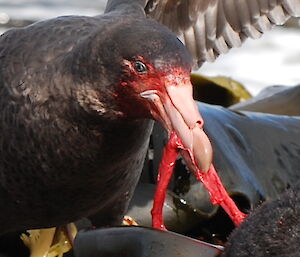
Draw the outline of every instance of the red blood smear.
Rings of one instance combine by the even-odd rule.
[[[221,205],[222,207],[232,220],[236,226],[238,226],[243,222],[247,215],[241,212],[237,207],[234,201],[230,198],[221,181],[213,165],[212,163],[210,169],[206,172],[202,172],[199,170],[195,173],[196,179],[202,182],[208,191],[210,195],[210,201],[215,205]]]
[[[151,211],[152,217],[152,227],[163,230],[166,230],[165,226],[163,222],[163,213],[162,215],[164,201],[166,196],[166,191],[172,175],[175,164],[179,151],[180,143],[175,132],[173,132],[170,137],[168,142],[164,149],[162,160],[159,167],[156,190],[153,203],[153,207]]]
[[[163,222],[163,213],[162,215],[164,201],[166,196],[166,191],[171,178],[177,157],[180,149],[184,149],[180,139],[177,136],[173,131],[168,142],[164,149],[162,160],[159,168],[159,172],[157,182],[157,186],[154,198],[153,207],[151,212],[152,216],[152,226],[157,229],[166,230],[165,226]],[[211,165],[210,169],[206,172],[202,172],[199,170],[194,174],[197,180],[201,181],[209,192],[212,204],[216,205],[217,204],[221,205],[225,211],[229,216],[237,227],[240,225],[246,217],[246,214],[242,213],[237,207],[233,200],[229,196],[226,191],[213,165]]]

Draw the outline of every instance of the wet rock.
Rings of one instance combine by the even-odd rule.
[[[228,77],[224,77],[220,76],[216,77],[209,77],[203,76],[199,74],[191,74],[191,81],[193,85],[194,92],[194,99],[206,103],[220,105],[226,107],[247,99],[251,98],[251,95],[245,87],[240,83]]]
[[[187,206],[183,210],[183,208],[179,208],[177,203],[181,202],[181,207],[184,205],[184,200],[180,199],[174,192],[168,190],[164,206],[164,218],[165,224],[169,230],[174,231],[180,233],[184,233],[192,229],[195,225],[199,224],[199,220],[201,217],[192,209]],[[127,215],[134,219],[138,224],[144,226],[151,227],[152,222],[151,218],[151,211],[153,203],[153,199],[156,186],[153,184],[140,183],[137,187],[134,195],[130,203],[129,209]]]
[[[275,86],[269,87],[265,89],[259,94],[255,97],[240,103],[233,105],[228,109],[239,111],[248,111],[269,113],[274,114],[285,115],[289,115],[300,116],[300,85],[292,87],[280,86]]]
[[[176,257],[216,257],[222,252],[221,248],[174,233],[139,227],[122,227],[120,228],[114,228],[102,229],[79,233],[75,240],[74,247],[75,257],[89,256],[90,257],[165,257],[169,256]]]

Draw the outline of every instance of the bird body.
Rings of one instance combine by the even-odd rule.
[[[151,130],[153,114],[159,119],[161,111],[167,125],[171,129],[171,123],[161,104],[156,108],[157,98],[162,97],[168,104],[168,112],[177,111],[170,100],[164,88],[168,83],[179,84],[181,80],[168,74],[174,71],[184,78],[184,84],[188,83],[187,93],[195,115],[195,119],[199,118],[193,101],[189,75],[191,59],[181,42],[166,28],[155,22],[145,18],[143,12],[136,11],[134,15],[128,15],[126,7],[123,12],[113,11],[102,16],[90,17],[80,17],[66,16],[40,22],[24,28],[11,30],[0,37],[0,104],[1,108],[0,115],[0,159],[0,200],[4,207],[0,215],[0,229],[3,233],[8,231],[61,225],[98,212],[97,216],[98,226],[119,224],[125,211],[141,172]],[[155,99],[154,108],[148,103]],[[169,92],[173,93],[176,87]]]
[[[198,168],[206,172],[212,161],[212,150],[208,139],[203,130],[203,120],[192,97],[192,88],[189,76],[193,63],[193,58],[184,46],[169,29],[153,20],[146,17],[146,13],[169,22],[168,13],[162,13],[157,9],[162,3],[161,10],[166,10],[171,6],[169,1],[119,0],[109,0],[105,15],[92,17],[66,16],[39,22],[24,28],[13,29],[0,36],[0,201],[3,207],[0,213],[0,233],[17,230],[61,225],[98,212],[98,220],[102,220],[99,225],[113,225],[119,223],[138,180],[142,167],[152,125],[151,119],[157,120],[171,133],[175,131],[188,155],[183,156],[192,170]],[[201,9],[195,1],[190,5],[203,17],[211,13],[210,7],[217,3],[221,7],[222,0],[217,1],[203,1]],[[191,53],[195,54],[194,39],[199,39],[200,33],[194,33],[197,37],[184,36]],[[197,19],[191,19],[181,27],[179,31],[199,28]],[[196,53],[210,52],[218,50],[217,46],[204,46],[202,40]],[[283,0],[287,16],[292,15],[291,6],[297,6],[297,2]],[[196,55],[194,62],[200,65],[205,58]],[[210,34],[203,37],[210,43],[212,38]],[[234,46],[233,41],[228,38],[228,46]],[[234,32],[244,38],[245,32]],[[182,16],[189,8],[183,8]],[[226,32],[230,23],[226,22]],[[181,5],[176,3],[177,11]]]
[[[89,54],[85,55],[87,59],[77,67],[72,60],[74,66],[68,65],[68,58],[76,58],[69,52],[81,43],[88,44],[92,42],[84,39],[103,29],[102,18],[72,17],[62,17],[33,25],[23,29],[12,30],[2,36],[0,40],[1,69],[0,94],[1,100],[0,125],[0,156],[1,160],[0,169],[0,198],[4,207],[0,219],[0,231],[4,232],[15,226],[19,229],[59,225],[86,216],[98,210],[100,206],[105,206],[106,213],[112,213],[108,220],[103,219],[104,224],[118,224],[141,172],[151,130],[152,122],[148,120],[129,121],[125,119],[120,121],[112,117],[114,112],[95,98],[100,92],[96,92],[92,86],[78,82],[80,76],[93,76],[94,70],[83,70],[93,56]],[[99,70],[99,78],[103,86],[109,72]],[[87,47],[82,47],[82,51],[93,51]],[[118,210],[115,218],[113,210]],[[81,69],[78,73],[72,69]]]

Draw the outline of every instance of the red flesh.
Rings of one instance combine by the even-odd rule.
[[[220,179],[212,163],[210,169],[206,172],[201,172],[199,169],[195,174],[196,179],[202,182],[208,191],[210,195],[210,200],[212,204],[216,205],[220,205],[229,216],[236,226],[238,226],[243,222],[246,217],[246,214],[242,213],[238,208],[235,203],[229,196]]]
[[[163,222],[163,205],[165,200],[167,187],[170,181],[178,154],[180,149],[184,150],[181,140],[177,136],[175,132],[172,132],[169,140],[167,144],[164,149],[162,160],[159,168],[159,172],[157,182],[157,186],[154,198],[153,207],[151,212],[152,216],[152,226],[157,229],[166,230],[165,226]],[[202,182],[209,193],[211,202],[215,205],[217,204],[222,206],[225,211],[229,216],[237,227],[240,225],[246,217],[246,214],[242,213],[237,207],[233,200],[229,196],[226,191],[212,163],[210,169],[206,172],[202,172],[198,169],[195,173],[196,179]]]
[[[148,69],[147,73],[141,74],[135,70],[133,62],[128,60],[123,59],[124,71],[124,75],[120,83],[119,96],[119,104],[124,113],[129,117],[132,115],[144,118],[148,116],[160,122],[171,134],[169,141],[164,150],[162,161],[159,170],[157,189],[155,195],[152,212],[152,217],[153,227],[160,229],[166,229],[163,223],[162,214],[163,205],[166,195],[166,190],[170,180],[179,150],[187,151],[190,161],[189,166],[193,166],[193,171],[197,179],[201,181],[209,192],[212,204],[220,204],[232,219],[235,224],[239,225],[245,217],[245,214],[241,213],[228,195],[221,182],[211,162],[212,154],[211,144],[202,129],[203,123],[202,118],[192,98],[192,88],[189,75],[190,71],[179,67],[168,68],[158,72],[156,68],[141,56],[137,56],[136,59],[146,64]],[[194,140],[199,143],[195,149]],[[200,172],[199,167],[204,170]]]
[[[172,133],[168,142],[164,149],[162,160],[159,167],[156,190],[154,198],[153,207],[151,212],[152,216],[152,226],[157,229],[166,230],[166,228],[163,222],[163,206],[165,199],[166,195],[166,191],[171,178],[177,157],[179,152],[180,142],[175,132]]]

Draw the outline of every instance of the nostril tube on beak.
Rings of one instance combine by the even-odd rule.
[[[189,126],[189,129],[192,130],[197,127],[202,128],[203,126],[203,121],[199,120],[191,126]]]
[[[201,128],[203,128],[204,123],[203,120],[199,120],[195,123]]]

